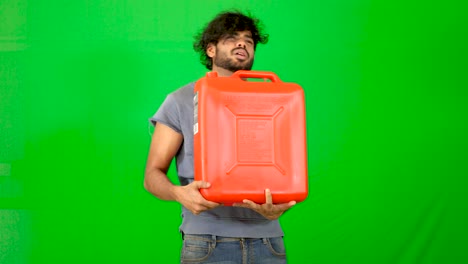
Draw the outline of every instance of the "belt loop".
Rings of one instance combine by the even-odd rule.
[[[262,238],[263,244],[267,245],[268,243],[268,242],[267,238]]]
[[[217,239],[215,235],[212,235],[212,241],[211,245],[214,250],[216,246],[216,243]]]

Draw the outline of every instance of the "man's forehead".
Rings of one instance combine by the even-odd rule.
[[[240,36],[250,37],[251,39],[252,35],[252,34],[250,30],[246,30],[242,31],[237,31],[236,30],[235,35]]]
[[[231,36],[241,37],[246,38],[253,39],[252,34],[250,30],[244,30],[240,31],[228,32],[221,36],[219,40],[223,40]]]
[[[233,36],[239,36],[248,37],[252,38],[252,34],[251,31],[247,30],[242,30],[244,31],[237,31],[227,32],[221,37],[224,38],[222,37]]]

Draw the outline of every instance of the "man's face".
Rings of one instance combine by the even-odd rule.
[[[254,42],[251,35],[251,31],[242,31],[236,33],[232,35],[228,35],[220,39],[215,47],[214,55],[212,56],[214,68],[218,67],[234,72],[238,70],[251,70],[254,60]]]

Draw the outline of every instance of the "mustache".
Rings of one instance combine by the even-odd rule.
[[[237,51],[240,50],[244,51],[248,58],[250,58],[250,54],[249,53],[246,49],[242,48],[236,48],[234,49],[233,49],[231,53],[233,54]]]

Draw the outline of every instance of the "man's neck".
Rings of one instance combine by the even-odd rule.
[[[218,76],[221,77],[229,77],[234,73],[230,71],[223,68],[218,67],[214,65],[213,64],[213,68],[212,71],[217,72]]]

